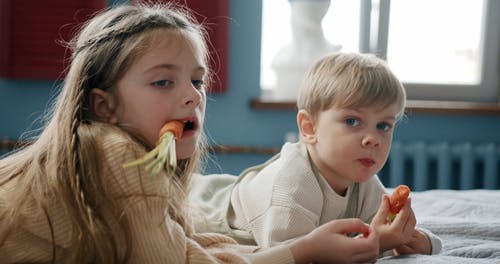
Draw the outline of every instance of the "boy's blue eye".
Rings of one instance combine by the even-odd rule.
[[[168,80],[158,80],[160,81],[156,81],[151,84],[154,86],[161,87],[165,87],[171,84],[172,82]]]
[[[204,84],[203,80],[193,80],[191,81],[193,86],[198,89],[202,89]]]
[[[359,125],[360,121],[355,118],[347,118],[346,120],[345,118],[345,123],[349,126],[355,126]]]
[[[376,124],[377,129],[383,131],[387,131],[391,129],[392,127],[392,125],[388,123],[384,122],[383,122]]]

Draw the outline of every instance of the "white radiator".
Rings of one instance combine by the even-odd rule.
[[[431,189],[500,189],[500,177],[499,173],[500,161],[500,146],[494,143],[489,143],[473,144],[468,142],[462,143],[454,143],[442,142],[436,143],[414,142],[404,142],[394,141],[392,146],[388,161],[379,174],[382,181],[389,187],[394,187],[400,184],[406,184],[416,191],[421,191]]]

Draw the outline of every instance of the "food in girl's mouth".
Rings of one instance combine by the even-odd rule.
[[[123,164],[123,168],[127,168],[137,166],[148,163],[144,169],[153,175],[155,175],[165,169],[167,175],[171,175],[176,170],[177,164],[175,145],[175,141],[180,139],[182,136],[184,128],[184,124],[182,121],[174,120],[164,124],[159,133],[159,139],[155,148],[153,149],[141,158],[134,161]]]

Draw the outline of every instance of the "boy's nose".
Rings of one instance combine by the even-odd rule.
[[[366,135],[362,140],[362,146],[365,147],[378,147],[380,143],[377,137],[373,135]]]

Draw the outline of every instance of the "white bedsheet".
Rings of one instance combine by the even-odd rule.
[[[494,263],[500,263],[500,190],[469,190],[465,191],[443,190],[430,190],[432,191],[416,192],[411,193],[413,208],[417,218],[417,225],[428,229],[443,239],[443,248],[441,254],[432,256],[418,255],[411,255],[396,257],[387,257],[379,260],[378,263]]]

